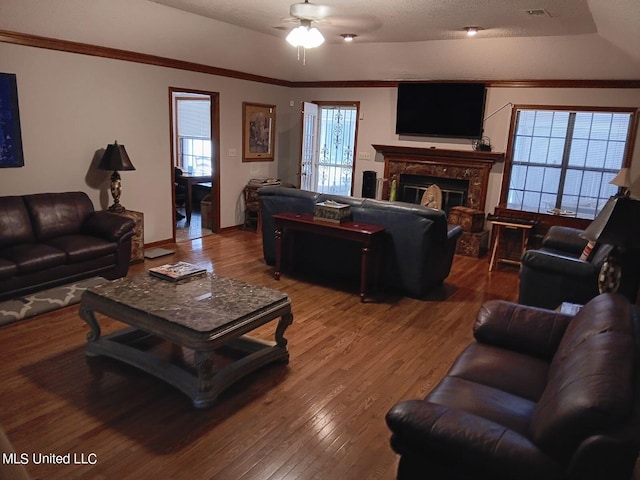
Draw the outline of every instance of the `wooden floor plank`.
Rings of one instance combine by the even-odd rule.
[[[0,328],[0,422],[18,452],[51,454],[97,454],[95,465],[28,464],[26,468],[35,479],[243,479],[262,480],[305,479],[394,479],[398,459],[389,446],[389,433],[383,418],[390,407],[401,400],[424,397],[442,377],[458,353],[473,339],[471,329],[478,309],[487,299],[517,299],[517,269],[506,267],[488,273],[488,260],[456,256],[452,271],[443,288],[419,300],[384,291],[380,303],[360,303],[357,286],[284,274],[279,282],[272,277],[273,270],[263,262],[260,236],[248,231],[233,231],[169,245],[177,254],[132,265],[130,275],[164,263],[182,260],[200,265],[219,274],[287,292],[292,302],[294,320],[285,335],[289,342],[290,364],[272,365],[248,376],[223,393],[214,407],[203,411],[195,410],[186,396],[155,378],[113,360],[84,358],[88,329],[73,306]],[[125,325],[101,316],[105,332],[117,331]],[[255,332],[259,338],[273,339],[273,326],[266,325]]]

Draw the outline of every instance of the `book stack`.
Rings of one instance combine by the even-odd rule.
[[[280,185],[281,183],[280,179],[272,178],[254,178],[249,181],[248,185],[253,186],[273,186]]]
[[[174,282],[180,281],[188,278],[201,277],[206,276],[207,270],[204,268],[199,267],[186,262],[179,262],[171,264],[166,264],[156,267],[149,268],[149,274],[162,279]]]

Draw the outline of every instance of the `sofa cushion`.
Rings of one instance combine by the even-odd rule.
[[[618,295],[605,294],[597,297],[584,306],[570,323],[550,365],[548,383],[541,397],[532,421],[532,433],[535,441],[544,449],[562,458],[570,455],[585,438],[619,424],[631,414],[633,406],[633,362],[635,357],[630,306],[627,300]]]
[[[548,362],[527,354],[480,343],[472,343],[460,354],[449,371],[448,376],[457,377],[478,383],[507,392],[513,395],[537,402],[542,394],[546,385],[549,366]]]
[[[18,270],[17,266],[14,262],[1,258],[0,259],[0,279],[9,278],[17,274]]]
[[[68,192],[66,193],[48,193],[29,195],[24,196],[25,203],[30,214],[35,235],[39,241],[45,241],[58,236],[79,233],[84,221],[93,210],[93,204],[87,195],[83,192]]]
[[[531,418],[535,410],[535,403],[531,401],[492,387],[457,377],[446,376],[425,399],[432,403],[442,405],[452,409],[466,412],[491,421],[525,436],[529,434]]]
[[[57,237],[46,243],[46,244],[66,253],[68,263],[74,263],[81,262],[116,252],[117,248],[117,243],[86,235],[77,234],[79,235],[69,235]]]
[[[7,197],[0,197],[0,247],[21,243],[29,243],[34,241],[35,239],[31,226],[30,218],[22,197],[16,196],[9,196]]]
[[[2,254],[4,258],[15,263],[18,269],[18,273],[22,275],[64,264],[67,256],[66,253],[54,247],[43,244],[22,244],[4,248]]]

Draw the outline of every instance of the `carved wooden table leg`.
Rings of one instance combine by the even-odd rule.
[[[96,317],[94,311],[81,305],[79,312],[80,317],[89,325],[91,331],[87,333],[87,339],[90,343],[99,339],[101,334],[101,329]]]
[[[292,324],[293,320],[293,313],[287,313],[281,316],[276,329],[275,338],[277,346],[285,349],[288,342],[284,335],[285,330]]]
[[[214,375],[214,371],[213,352],[209,351],[196,351],[194,356],[197,373],[198,385],[198,392],[210,392],[212,388]]]
[[[371,248],[366,245],[362,248],[361,272],[360,296],[361,302],[364,302],[367,292],[368,268],[368,261],[370,256]]]
[[[274,273],[274,278],[277,280],[280,280],[281,270],[282,242],[282,229],[278,224],[275,229],[276,249],[276,263]]]

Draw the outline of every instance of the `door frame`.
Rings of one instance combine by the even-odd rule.
[[[354,135],[352,174],[350,192],[350,196],[353,196],[355,182],[355,178],[357,155],[357,151],[358,133],[360,117],[360,101],[322,101],[314,100],[307,103],[312,103],[318,105],[318,119],[316,136],[319,137],[321,107],[334,106],[340,107],[343,106],[355,107],[356,111],[356,123]],[[304,136],[304,110],[301,110],[301,127],[300,144],[298,166],[298,188],[301,184],[301,177],[302,169],[301,164],[302,160]],[[316,147],[314,161],[316,161],[319,153],[318,149]]]
[[[212,198],[212,232],[217,233],[220,231],[220,144],[219,99],[219,92],[215,92],[188,88],[169,87],[170,146],[170,172],[172,199],[172,223],[173,239],[174,243],[176,238],[175,197],[175,181],[174,160],[176,151],[175,138],[174,105],[173,98],[174,94],[183,93],[199,94],[208,96],[210,100],[210,118],[212,150],[212,188],[211,192]]]

